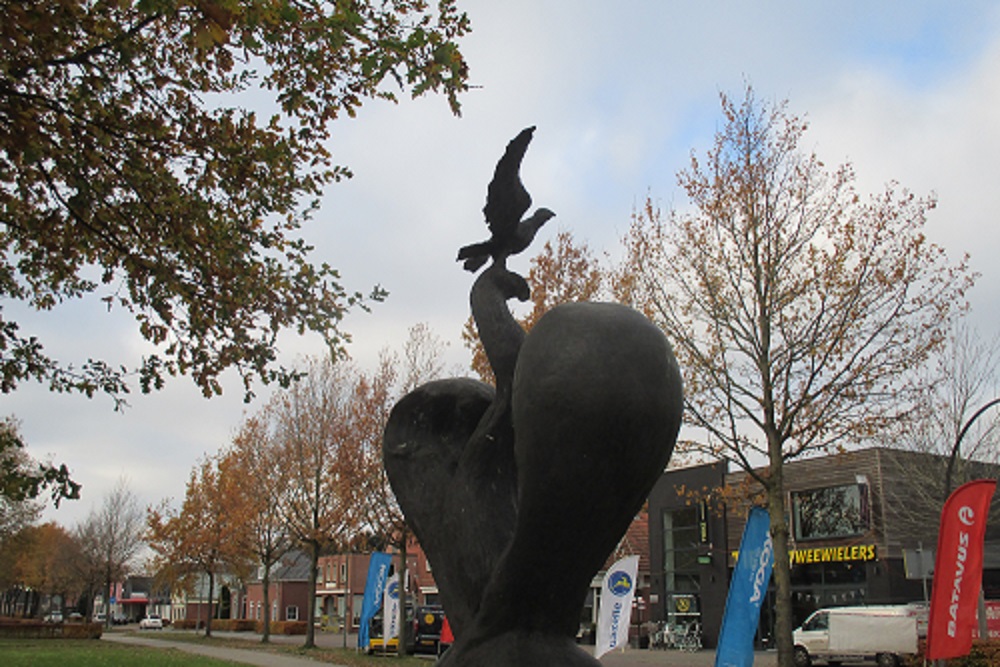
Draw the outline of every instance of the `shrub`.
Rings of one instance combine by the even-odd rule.
[[[307,623],[304,621],[287,621],[283,622],[279,622],[278,634],[291,635],[305,635],[307,630]]]
[[[101,637],[103,629],[101,623],[83,623],[61,624],[44,623],[35,619],[25,619],[3,618],[0,622],[0,637],[28,639],[49,638],[88,639]]]
[[[307,624],[305,621],[272,621],[270,625],[270,633],[284,635],[302,635],[306,634]],[[263,632],[263,621],[255,621],[255,630],[258,634]]]
[[[1000,664],[1000,641],[996,640],[974,641],[969,655],[956,658],[950,658],[945,661],[946,667],[994,667]],[[925,644],[921,641],[920,652],[906,661],[907,667],[916,667],[924,664],[924,656]]]
[[[103,626],[99,623],[76,623],[64,625],[62,631],[62,637],[70,639],[99,639],[102,635]]]
[[[257,622],[251,619],[214,619],[212,622],[212,628],[215,630],[230,632],[250,632],[256,630]]]

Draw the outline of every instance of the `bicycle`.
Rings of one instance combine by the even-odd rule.
[[[669,625],[665,622],[659,622],[656,629],[650,636],[650,648],[660,650],[672,648],[672,634]]]
[[[702,648],[702,640],[700,623],[694,622],[684,627],[682,633],[677,636],[675,644],[679,650],[687,652],[696,652]]]

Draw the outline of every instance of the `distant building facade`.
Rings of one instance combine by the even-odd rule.
[[[270,621],[303,621],[307,619],[309,599],[309,575],[311,560],[306,551],[294,550],[287,553],[273,566],[269,576],[268,602],[271,606]],[[258,571],[258,575],[246,583],[244,601],[240,617],[247,619],[264,620],[264,602],[262,573]]]
[[[315,621],[323,630],[342,631],[358,632],[362,606],[371,554],[355,553],[321,555],[317,565],[315,605]],[[298,550],[287,553],[274,568],[269,578],[269,595],[273,620],[307,620],[310,561],[307,553]],[[408,600],[412,605],[438,604],[438,591],[430,565],[418,542],[412,536],[407,543],[407,558]],[[246,584],[245,602],[240,617],[257,620],[263,620],[263,588],[261,572]],[[399,554],[391,549],[394,557],[394,567],[398,566]]]
[[[873,604],[898,604],[924,601],[933,581],[919,577],[918,561],[932,562],[942,501],[945,460],[941,456],[877,447],[789,462],[785,467],[786,505],[789,513],[792,602],[795,625],[802,622],[812,611],[822,607]],[[706,646],[716,646],[730,579],[735,562],[749,504],[732,500],[742,495],[735,490],[753,493],[755,484],[744,470],[729,472],[724,462],[665,471],[649,498],[652,617],[674,624],[696,621],[701,623]],[[1000,522],[989,521],[984,586],[987,599],[1000,598]],[[761,611],[759,641],[772,636],[774,621],[773,584]],[[997,478],[1000,466],[967,463],[966,478]],[[1000,508],[995,497],[993,509]]]

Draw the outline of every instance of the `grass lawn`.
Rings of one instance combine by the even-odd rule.
[[[125,645],[91,639],[82,640],[60,639],[0,639],[0,663],[5,667],[129,667],[140,664],[146,667],[230,667],[235,663],[190,654],[173,649],[163,649]]]
[[[123,644],[91,639],[80,640],[66,639],[4,639],[0,640],[0,667],[131,667],[135,665],[146,667],[232,667],[235,663],[197,655],[174,649],[164,649]],[[332,648],[303,649],[300,645],[272,644],[264,645],[257,642],[238,639],[206,637],[185,633],[164,635],[157,634],[154,638],[162,640],[276,653],[305,657],[322,663],[356,667],[433,667],[434,661],[410,656],[370,656],[358,653],[352,649]]]

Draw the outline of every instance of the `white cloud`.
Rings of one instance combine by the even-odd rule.
[[[831,161],[854,163],[863,191],[878,192],[892,179],[919,195],[937,194],[938,206],[929,216],[928,233],[932,240],[944,246],[955,261],[970,252],[972,268],[982,274],[972,295],[974,320],[990,335],[996,331],[1000,314],[1000,268],[994,258],[1000,253],[1000,190],[997,186],[995,158],[1000,152],[1000,116],[995,112],[1000,102],[1000,30],[995,31],[994,38],[966,68],[932,85],[915,86],[892,78],[889,72],[872,67],[862,71],[842,71],[823,97],[816,99],[808,114],[813,126],[807,136],[816,142],[817,153]]]
[[[1000,203],[992,162],[1000,147],[1000,78],[1000,26],[997,9],[989,3],[871,3],[851,0],[833,5],[795,2],[655,3],[514,0],[465,2],[474,27],[464,46],[476,88],[463,97],[463,118],[452,118],[442,98],[369,103],[355,119],[338,120],[332,144],[335,159],[355,170],[355,179],[330,187],[317,218],[303,233],[316,247],[315,257],[340,269],[347,288],[365,291],[377,282],[391,291],[389,302],[350,315],[344,325],[353,335],[352,353],[361,364],[371,363],[382,347],[400,345],[411,325],[425,321],[451,342],[450,359],[466,358],[457,336],[468,314],[467,297],[473,278],[453,260],[459,247],[485,236],[481,211],[492,170],[507,141],[526,125],[539,126],[521,174],[536,203],[558,213],[536,244],[565,228],[599,252],[610,249],[627,226],[632,206],[649,194],[666,204],[684,205],[675,188],[674,172],[686,166],[689,150],[705,151],[718,124],[718,91],[739,95],[746,80],[766,99],[789,98],[792,110],[808,114],[813,126],[806,138],[829,163],[852,159],[865,189],[876,189],[892,178],[920,193],[937,191],[941,206],[931,216],[931,233],[955,255],[969,249],[983,277],[973,297],[982,326],[996,330],[1000,322],[994,257],[1000,253],[996,216]],[[59,520],[84,512],[125,472],[145,502],[182,494],[188,473],[199,457],[225,444],[244,410],[239,382],[228,381],[223,399],[204,400],[189,379],[178,379],[156,396],[136,396],[126,415],[115,414],[107,400],[54,396],[31,386],[4,398],[4,412],[20,416],[33,456],[48,452],[68,463],[85,486],[85,503],[51,513]],[[129,322],[73,307],[44,319],[54,351],[76,358],[140,349]],[[285,359],[322,351],[319,339],[285,336]],[[514,263],[527,269],[528,253]]]

